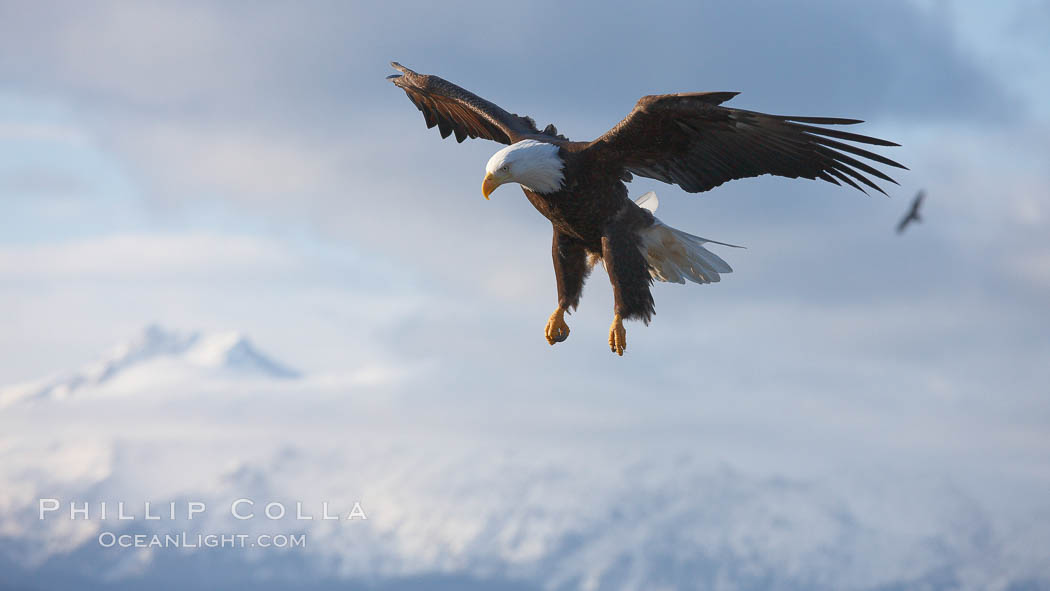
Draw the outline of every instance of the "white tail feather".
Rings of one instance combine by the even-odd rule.
[[[657,219],[653,225],[639,232],[641,249],[649,265],[650,274],[654,279],[667,282],[684,283],[687,279],[700,284],[720,281],[720,273],[729,273],[733,270],[726,262],[715,254],[703,247],[705,243],[712,241],[686,233],[666,225]],[[728,246],[736,246],[716,242]]]
[[[689,234],[666,225],[656,218],[654,225],[639,232],[640,246],[648,263],[651,276],[656,280],[684,284],[686,279],[700,284],[720,281],[720,273],[729,273],[733,270],[724,260],[702,246],[707,242],[738,248],[739,246],[710,240]],[[656,212],[659,202],[654,192],[648,192],[637,199],[634,203],[652,212]]]

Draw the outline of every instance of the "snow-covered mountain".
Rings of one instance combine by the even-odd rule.
[[[77,485],[53,483],[33,489],[33,496],[69,501],[90,502],[93,519],[72,523],[59,513],[40,524],[34,504],[20,510],[19,518],[0,523],[0,553],[8,562],[31,566],[40,581],[71,572],[92,572],[81,589],[115,579],[129,588],[153,586],[166,579],[185,580],[186,571],[198,570],[207,583],[197,588],[272,588],[281,581],[297,581],[296,588],[318,588],[302,582],[330,581],[331,588],[367,588],[400,582],[399,589],[416,589],[404,583],[444,575],[488,582],[484,589],[613,590],[681,589],[804,590],[822,591],[896,589],[958,590],[1013,589],[1009,584],[1048,574],[1026,551],[1042,542],[1032,527],[1009,539],[979,506],[952,488],[929,482],[885,485],[757,476],[706,464],[690,454],[664,458],[653,453],[588,450],[566,459],[554,445],[531,448],[529,458],[477,445],[431,445],[429,449],[400,449],[394,442],[362,437],[343,441],[368,453],[290,446],[212,471],[208,479],[190,491],[177,485],[164,490],[161,476],[139,485],[154,491],[148,498],[128,490],[149,472],[133,458],[143,453],[125,442],[83,453],[66,447],[59,453],[100,467]],[[105,532],[151,535],[185,531],[196,534],[307,534],[307,548],[265,552],[249,549],[227,552],[217,564],[213,549],[103,549],[97,540]],[[257,514],[265,503],[280,500],[292,513],[298,501],[312,520],[234,520],[228,511],[233,501],[252,498]],[[165,508],[173,500],[182,514],[189,499],[207,504],[207,512],[193,520],[142,522],[144,497]],[[99,520],[98,502],[126,500],[137,521]],[[358,501],[369,519],[319,522],[323,502],[343,517]],[[160,457],[182,471],[193,463],[193,453],[175,460],[170,451]]]
[[[232,378],[288,379],[300,377],[298,372],[258,351],[246,337],[235,331],[206,333],[172,331],[155,324],[146,327],[135,337],[118,345],[99,359],[72,371],[0,389],[0,408],[24,400],[61,399],[74,396],[83,391],[102,387],[124,389],[148,388],[189,379]]]
[[[125,589],[434,589],[519,591],[776,590],[1050,590],[1050,520],[1050,503],[1039,499],[1040,473],[1029,477],[1018,463],[1008,471],[973,475],[1009,492],[1017,516],[987,504],[964,479],[973,468],[952,472],[950,454],[915,446],[881,457],[859,437],[840,438],[833,421],[814,421],[811,413],[780,415],[762,427],[790,437],[770,442],[730,423],[734,415],[711,405],[698,417],[657,406],[628,412],[593,404],[582,408],[537,391],[526,408],[472,405],[427,381],[287,379],[297,374],[259,353],[240,335],[182,333],[151,327],[98,362],[37,386],[30,394],[43,401],[68,396],[59,404],[13,404],[0,413],[0,589]],[[103,545],[105,534],[146,535],[307,535],[305,548],[122,548]],[[358,502],[368,519],[321,520],[324,503],[343,516]],[[255,518],[239,520],[229,510],[236,499],[252,499]],[[176,396],[104,395],[113,391],[145,394],[177,381]],[[270,502],[282,503],[289,515],[269,520],[262,510]],[[89,504],[89,519],[69,519],[69,503]],[[40,499],[56,499],[62,508],[41,520]],[[204,503],[208,511],[191,520],[184,515],[189,501]],[[111,512],[120,501],[136,519],[116,520]],[[143,503],[150,502],[162,519],[146,520]],[[310,519],[294,519],[298,502]],[[821,444],[821,433],[829,433],[836,446]],[[111,515],[100,517],[101,502],[107,502]],[[799,433],[818,442],[808,449]]]

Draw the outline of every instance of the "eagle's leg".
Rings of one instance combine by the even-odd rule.
[[[654,311],[654,302],[649,288],[652,282],[648,264],[638,244],[638,239],[635,226],[639,220],[624,220],[620,218],[611,223],[605,230],[602,240],[602,258],[612,284],[615,302],[613,323],[610,328],[609,343],[611,351],[622,356],[626,347],[626,334],[622,321],[637,318],[648,324]]]
[[[582,242],[574,237],[562,233],[555,229],[553,238],[552,253],[558,293],[558,307],[548,320],[545,332],[546,339],[550,345],[566,340],[569,334],[569,328],[564,319],[565,313],[577,307],[581,296],[584,283],[590,269],[587,259],[587,253]]]

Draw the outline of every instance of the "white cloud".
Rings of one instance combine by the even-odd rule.
[[[297,138],[278,134],[268,134],[265,130],[226,129],[217,127],[167,123],[139,125],[119,132],[115,141],[134,164],[134,171],[165,188],[163,196],[170,200],[183,200],[188,195],[207,195],[237,201],[249,196],[264,202],[286,202],[289,208],[312,198],[320,191],[330,191],[342,182],[336,171],[344,158],[339,146],[304,144]]]
[[[0,142],[20,142],[24,141],[39,142],[53,142],[78,146],[87,144],[87,137],[83,129],[59,123],[45,122],[0,121]]]
[[[279,273],[293,271],[300,262],[293,254],[274,243],[254,237],[196,233],[192,234],[134,234],[114,235],[56,244],[9,245],[0,247],[0,274],[9,280],[44,279],[63,280],[88,278],[99,279],[109,278],[140,279],[162,276],[183,278],[220,273],[224,271]]]
[[[63,6],[40,4],[20,11],[19,18],[30,30],[13,31],[23,44],[36,48],[32,55],[49,63],[51,69],[47,74],[91,92],[118,95],[131,102],[177,103],[201,97],[201,88],[211,89],[243,74],[247,70],[228,61],[228,50],[236,45],[236,37],[227,33],[218,21],[215,8],[201,2],[178,6],[162,2],[144,2],[126,6],[116,2],[104,2],[91,6]],[[207,62],[212,67],[200,67]]]
[[[1012,261],[1013,270],[1023,279],[1044,290],[1050,290],[1050,250],[1044,250],[1022,254],[1014,257]]]

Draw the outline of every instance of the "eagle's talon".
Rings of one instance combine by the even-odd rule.
[[[621,316],[618,313],[614,318],[613,322],[610,328],[609,339],[609,343],[611,351],[622,356],[626,348],[626,332],[624,328]]]
[[[564,309],[559,308],[549,318],[545,331],[545,335],[547,340],[550,345],[565,341],[568,338],[570,330],[564,319]]]

